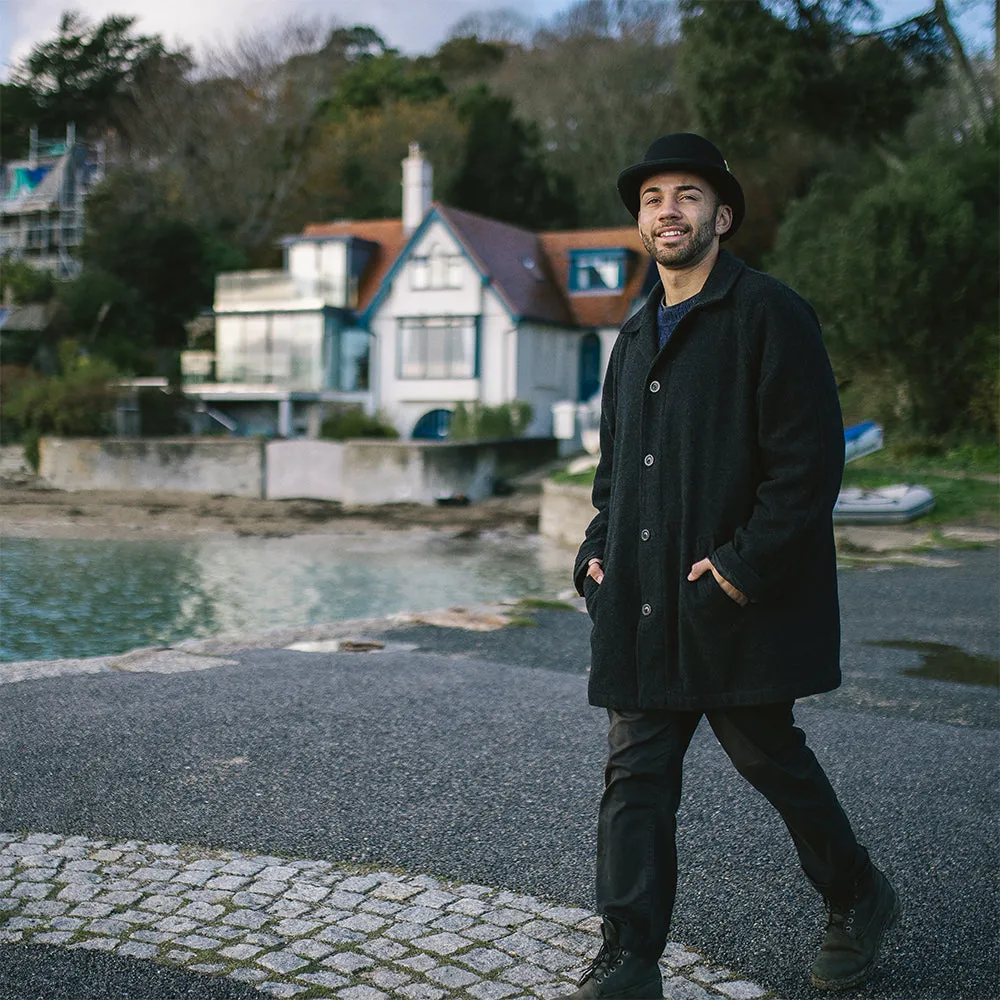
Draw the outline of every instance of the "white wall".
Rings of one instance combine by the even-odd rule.
[[[441,408],[453,409],[458,401],[484,400],[484,386],[488,386],[488,396],[499,401],[500,385],[494,386],[493,359],[499,341],[495,324],[503,308],[492,291],[485,289],[477,269],[462,253],[460,246],[441,222],[432,223],[412,249],[371,321],[370,328],[374,335],[373,384],[377,406],[404,437],[409,437],[417,420],[430,410]],[[399,379],[399,342],[398,319],[405,317],[429,317],[434,316],[484,316],[480,328],[480,379]],[[411,258],[430,254],[434,246],[447,254],[460,256],[458,288],[416,289],[412,286]]]
[[[326,301],[339,306],[347,306],[348,241],[343,239],[322,241],[311,239],[291,244],[288,248],[288,270],[300,295],[306,296],[318,294]]]
[[[528,430],[530,436],[549,436],[552,432],[551,404],[564,400],[576,400],[579,387],[579,348],[584,332],[577,329],[561,328],[539,324],[525,323],[519,328],[517,338],[517,398],[529,401],[533,407],[533,420]]]

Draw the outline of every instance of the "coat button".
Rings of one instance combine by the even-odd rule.
[[[653,394],[659,391],[661,387],[660,382],[655,380],[650,383],[649,389]]]
[[[654,456],[651,454],[647,454],[644,459],[644,463],[648,468],[654,464]]]
[[[648,541],[651,537],[649,529],[643,529],[640,534],[641,540],[644,541]]]
[[[644,604],[641,610],[643,615],[647,616],[651,615],[652,611],[652,607],[648,604]]]

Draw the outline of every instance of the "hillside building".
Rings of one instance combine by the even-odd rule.
[[[0,255],[26,262],[37,268],[52,271],[57,278],[73,278],[79,273],[80,265],[75,255],[83,239],[85,201],[88,193],[104,177],[104,146],[100,143],[91,146],[76,141],[75,125],[69,124],[64,140],[40,142],[36,128],[32,128],[28,158],[4,163],[0,172]]]
[[[185,393],[200,400],[205,411],[240,433],[316,436],[324,411],[333,404],[355,404],[392,422],[404,438],[443,438],[457,403],[495,405],[521,400],[531,403],[533,414],[528,436],[552,435],[552,405],[559,401],[587,402],[599,391],[609,353],[620,326],[648,289],[652,273],[636,227],[536,233],[432,201],[432,168],[414,142],[403,164],[402,215],[397,219],[316,223],[284,241],[283,269],[220,274],[215,292],[215,382],[204,381],[206,357],[189,358]]]

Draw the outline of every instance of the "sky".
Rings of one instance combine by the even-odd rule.
[[[113,13],[136,15],[140,32],[161,35],[170,47],[185,43],[198,50],[226,42],[246,30],[270,26],[295,13],[343,24],[371,24],[392,45],[409,54],[432,51],[447,37],[450,27],[466,14],[479,10],[506,7],[516,9],[532,20],[546,18],[570,5],[570,0],[75,0],[0,0],[0,72],[5,78],[11,64],[28,54],[34,44],[55,36],[61,12],[74,8],[95,21]],[[992,47],[993,0],[948,0],[950,10],[967,45],[972,49]],[[882,23],[889,24],[931,7],[934,0],[881,0]]]

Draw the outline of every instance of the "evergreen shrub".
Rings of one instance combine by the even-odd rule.
[[[475,402],[468,404],[461,402],[457,404],[449,432],[449,440],[485,440],[508,439],[522,436],[529,425],[533,415],[533,407],[528,401],[515,400],[496,406],[488,406]]]
[[[342,410],[326,418],[321,424],[320,439],[340,441],[362,438],[377,439],[397,439],[399,434],[395,427],[378,415],[370,416],[358,407]]]

